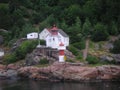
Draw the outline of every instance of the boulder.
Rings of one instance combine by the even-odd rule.
[[[104,55],[100,56],[101,61],[109,61],[110,62],[114,60],[115,59],[111,56]]]
[[[118,63],[120,63],[120,54],[113,54],[113,56],[114,60]]]

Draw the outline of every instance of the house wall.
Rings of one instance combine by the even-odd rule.
[[[46,39],[46,45],[47,47],[58,48],[59,44],[58,37],[56,36],[52,36],[48,35]]]
[[[65,46],[68,46],[69,44],[69,38],[67,37],[63,37],[62,35],[58,34],[58,36],[52,36],[49,34],[46,39],[46,45],[47,47],[58,48],[60,43],[62,42]]]
[[[58,34],[60,37],[61,41],[65,46],[69,46],[69,37],[66,37],[62,36],[59,32]]]

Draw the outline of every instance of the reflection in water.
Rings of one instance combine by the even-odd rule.
[[[120,82],[114,82],[116,81],[112,82],[88,82],[74,83],[70,82],[72,83],[68,82],[70,83],[54,83],[42,81],[38,81],[26,80],[17,80],[19,81],[15,80],[8,80],[10,81],[6,80],[8,81],[0,81],[0,90],[120,90]]]

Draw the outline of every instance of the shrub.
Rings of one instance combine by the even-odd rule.
[[[15,52],[17,58],[20,59],[24,59],[27,53],[29,53],[36,47],[37,43],[37,41],[25,41],[20,45],[21,46],[17,48]]]
[[[69,59],[65,61],[69,62],[74,63],[74,61],[70,59]]]
[[[98,58],[94,56],[88,55],[87,59],[85,60],[88,61],[89,64],[97,64],[99,62]]]
[[[81,50],[84,49],[85,49],[85,42],[83,41],[79,42],[77,42],[73,44],[74,47]]]
[[[8,54],[4,56],[4,62],[7,64],[13,63],[17,61],[17,59],[14,53],[12,54]]]
[[[74,55],[78,55],[78,51],[74,46],[70,45],[68,48]]]
[[[81,62],[85,62],[85,60],[83,58],[83,53],[81,52],[82,53],[78,53],[80,54],[76,56],[76,59]]]
[[[46,45],[46,41],[44,40],[40,40],[40,45]]]
[[[48,64],[50,62],[45,58],[41,59],[40,60],[40,64]]]

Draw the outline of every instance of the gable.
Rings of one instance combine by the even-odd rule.
[[[61,35],[65,37],[69,37],[63,30],[59,29],[58,31]]]

